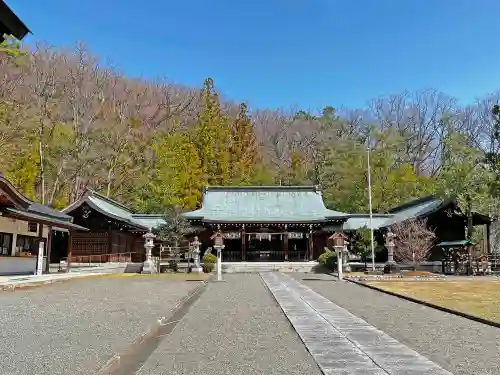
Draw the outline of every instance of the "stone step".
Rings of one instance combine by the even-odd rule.
[[[222,271],[225,273],[234,273],[257,272],[267,272],[271,271],[288,272],[311,272],[313,268],[318,266],[318,262],[222,262]]]

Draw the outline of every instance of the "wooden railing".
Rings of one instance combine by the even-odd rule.
[[[94,255],[76,255],[71,257],[71,264],[95,264],[123,262],[131,262],[132,260],[133,252],[128,252],[124,253],[117,253]],[[67,262],[69,258],[61,258],[61,262]]]

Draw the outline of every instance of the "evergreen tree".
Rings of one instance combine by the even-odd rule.
[[[203,107],[198,117],[198,122],[195,131],[195,139],[200,159],[204,183],[211,185],[225,185],[230,181],[229,164],[230,123],[221,108],[219,97],[215,90],[212,78],[206,78],[201,94]]]

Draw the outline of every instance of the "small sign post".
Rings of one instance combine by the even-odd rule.
[[[224,238],[221,232],[217,232],[210,238],[214,240],[214,247],[217,251],[217,281],[223,281],[222,278],[222,255],[221,253],[225,246],[224,245]]]

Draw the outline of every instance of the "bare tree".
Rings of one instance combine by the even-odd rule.
[[[39,199],[44,204],[46,200],[46,166],[47,162],[46,158],[48,150],[48,143],[52,137],[55,128],[61,121],[60,113],[58,110],[58,104],[61,97],[61,82],[59,73],[61,66],[61,54],[50,47],[39,44],[36,50],[32,52],[30,59],[30,63],[27,67],[29,73],[24,78],[23,86],[27,89],[22,92],[26,104],[31,106],[32,110],[31,113],[35,119],[36,124],[34,128],[35,140],[38,150],[38,185]]]
[[[410,219],[393,225],[391,229],[395,236],[395,241],[396,247],[394,251],[394,255],[397,261],[401,263],[412,264],[415,269],[421,263],[427,259],[430,251],[434,247],[436,236],[433,230],[428,227],[427,223],[427,219]]]
[[[440,151],[446,129],[446,123],[442,119],[453,118],[457,112],[456,100],[434,89],[427,89],[412,93],[406,92],[376,99],[371,102],[369,107],[378,129],[384,131],[391,129],[396,131],[405,138],[406,152],[406,162],[411,162],[417,175],[436,175],[439,165]]]

